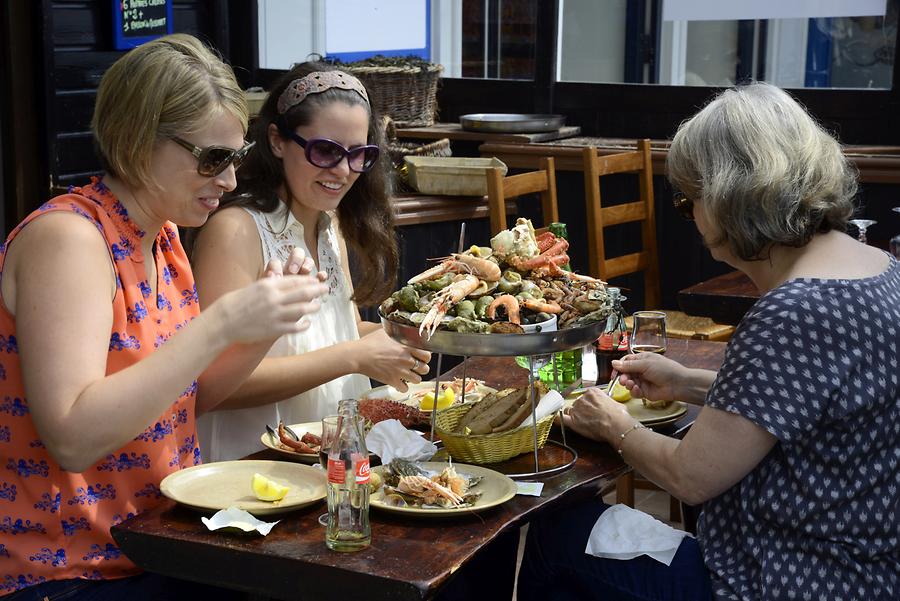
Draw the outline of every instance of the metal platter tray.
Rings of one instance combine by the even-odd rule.
[[[496,113],[479,113],[463,115],[459,118],[463,130],[494,133],[533,133],[557,131],[565,125],[566,116],[562,115],[550,114],[518,114]]]
[[[419,334],[418,327],[401,324],[387,319],[379,313],[382,324],[387,334],[395,340],[406,345],[438,353],[461,356],[511,356],[547,354],[569,350],[583,346],[597,339],[605,328],[605,320],[577,328],[566,328],[558,331],[521,334],[486,334],[464,333],[442,330],[437,331],[429,340]]]

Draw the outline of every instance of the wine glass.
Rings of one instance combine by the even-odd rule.
[[[331,446],[338,433],[340,415],[327,415],[322,420],[321,444],[319,452],[319,467],[327,473],[328,461],[328,457]],[[327,526],[329,515],[327,511],[318,517],[318,522],[323,526]]]
[[[664,354],[667,346],[666,321],[666,314],[661,311],[638,311],[633,314],[633,330],[630,342],[630,349],[632,353],[651,352]]]
[[[877,223],[877,221],[869,219],[853,219],[848,222],[852,224],[858,229],[858,239],[861,243],[866,244],[867,242],[866,234],[867,228]]]

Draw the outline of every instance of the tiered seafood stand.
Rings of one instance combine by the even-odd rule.
[[[549,361],[554,362],[556,353],[580,348],[597,339],[604,329],[605,320],[580,327],[566,328],[560,330],[519,334],[491,334],[461,333],[441,330],[435,331],[430,338],[420,333],[417,327],[392,321],[381,315],[381,322],[386,332],[392,339],[411,347],[427,350],[437,355],[435,386],[435,398],[439,397],[442,359],[445,354],[463,357],[463,392],[466,386],[466,365],[469,357],[504,357],[525,356],[529,357],[529,388],[531,403],[531,419],[533,436],[534,470],[530,472],[507,474],[510,478],[521,479],[552,475],[565,471],[574,465],[578,457],[578,452],[566,443],[565,427],[560,420],[562,441],[547,440],[545,444],[560,447],[565,453],[562,460],[542,466],[539,453],[536,411],[538,402],[535,381],[540,362],[549,354]],[[431,439],[434,440],[437,415],[437,410],[431,412]],[[558,371],[554,365],[553,374],[558,378]]]

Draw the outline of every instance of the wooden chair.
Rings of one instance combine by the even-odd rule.
[[[527,194],[540,193],[542,206],[543,226],[547,227],[551,223],[559,221],[556,184],[555,166],[553,157],[546,157],[541,160],[541,170],[504,177],[503,172],[498,168],[490,168],[487,173],[487,183],[491,231],[492,236],[508,228],[506,201],[514,199]]]
[[[644,308],[649,309],[660,309],[661,300],[650,143],[648,139],[638,140],[636,151],[599,156],[595,148],[585,148],[583,152],[590,273],[606,281],[616,277],[641,272],[644,276]],[[709,318],[689,316],[681,311],[664,310],[667,314],[667,335],[674,338],[697,338],[713,340],[728,340],[735,327],[715,323]],[[639,199],[627,203],[604,207],[601,200],[600,177],[622,173],[635,173],[639,180]],[[641,234],[641,251],[608,258],[604,245],[604,228],[629,222],[639,222]],[[631,472],[617,480],[617,502],[633,506],[635,488],[654,490],[658,488],[650,482],[637,477]],[[670,519],[677,522],[681,519],[680,503],[672,497],[670,504]]]
[[[590,274],[607,281],[612,278],[637,272],[643,272],[645,288],[644,307],[649,308],[659,307],[661,295],[660,291],[651,161],[649,139],[638,140],[637,151],[617,153],[600,157],[594,147],[583,148],[583,168],[585,181],[586,207]],[[634,201],[604,208],[601,201],[600,177],[621,173],[636,173],[639,179],[640,197]],[[630,222],[640,222],[642,251],[611,258],[607,257],[604,245],[604,228]]]

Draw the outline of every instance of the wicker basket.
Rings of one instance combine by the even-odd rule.
[[[487,464],[501,462],[534,449],[533,428],[525,426],[504,432],[480,435],[463,435],[454,431],[457,423],[474,405],[455,405],[436,415],[436,430],[451,458],[467,463],[476,464]],[[542,448],[547,441],[555,414],[551,414],[538,421],[537,427],[538,448]]]
[[[350,64],[346,66],[347,70],[364,82],[371,93],[372,104],[378,113],[389,116],[396,122],[398,127],[420,127],[433,125],[437,110],[436,99],[437,87],[443,67],[435,64],[424,66],[374,66]]]

